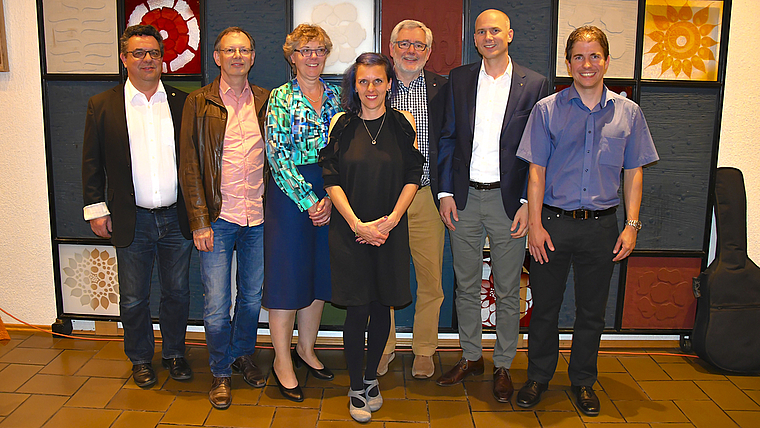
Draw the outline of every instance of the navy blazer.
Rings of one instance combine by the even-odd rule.
[[[429,162],[430,184],[434,201],[437,207],[439,203],[437,196],[438,192],[438,143],[443,123],[445,98],[448,82],[446,78],[435,73],[425,70],[424,73],[426,85],[428,110],[428,132],[429,150],[428,154]]]
[[[451,71],[446,95],[444,121],[438,146],[438,162],[439,192],[452,193],[458,210],[464,210],[467,200],[469,185],[470,164],[472,156],[477,86],[481,62],[456,67]],[[501,131],[499,163],[500,167],[500,185],[505,212],[513,220],[516,212],[521,206],[520,199],[526,195],[528,164],[515,156],[528,118],[535,103],[548,94],[548,81],[544,76],[520,66],[513,61],[512,83]]]
[[[130,149],[127,126],[125,106],[124,83],[104,92],[89,98],[84,135],[82,161],[82,177],[84,206],[106,201],[111,215],[112,225],[111,244],[119,248],[130,245],[134,237],[136,211]],[[168,85],[164,85],[174,126],[176,158],[179,162],[179,140],[182,112],[187,94]],[[187,219],[184,201],[178,181],[177,209],[181,231],[187,240],[192,238]]]

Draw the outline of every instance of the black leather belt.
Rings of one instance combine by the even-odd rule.
[[[470,181],[469,186],[476,189],[477,190],[490,190],[500,188],[500,182],[486,183],[482,183],[478,182]]]
[[[545,208],[553,212],[578,219],[598,218],[598,217],[615,214],[617,207],[613,207],[602,210],[585,210],[581,209],[575,210],[566,210],[545,204],[542,204]]]
[[[176,208],[177,203],[175,203],[169,206],[153,208],[146,208],[138,206],[136,207],[142,210],[148,211],[152,213],[164,211]]]

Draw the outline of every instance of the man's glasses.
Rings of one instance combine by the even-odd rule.
[[[243,56],[249,56],[252,54],[253,50],[249,48],[228,48],[224,49],[219,49],[218,51],[228,56],[232,56],[237,52],[238,52]]]
[[[420,42],[415,42],[413,43],[407,40],[401,40],[403,41],[399,41],[395,42],[396,46],[401,49],[404,50],[408,49],[412,45],[416,51],[425,51],[428,47],[428,45],[424,43]]]
[[[325,48],[320,48],[312,49],[307,48],[303,49],[294,49],[294,51],[300,53],[302,57],[310,57],[314,54],[318,57],[324,57],[328,52],[329,51]]]
[[[133,51],[129,51],[125,52],[132,55],[136,59],[143,59],[148,53],[152,59],[159,59],[162,55],[159,49],[147,50],[138,49]]]

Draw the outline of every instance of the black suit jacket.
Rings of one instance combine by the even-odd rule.
[[[102,202],[106,202],[111,213],[112,224],[111,243],[118,248],[130,245],[134,237],[136,209],[131,163],[131,157],[126,118],[124,88],[122,84],[90,98],[88,105],[84,135],[82,165],[83,200],[85,206]],[[187,94],[164,84],[174,126],[176,159],[179,160],[179,140],[182,111]],[[184,201],[178,184],[177,207],[182,234],[188,239],[192,237],[188,224]]]
[[[481,62],[459,67],[451,71],[446,96],[444,122],[438,146],[438,163],[439,191],[453,193],[458,211],[466,207],[469,184],[470,164],[472,156],[477,86]],[[512,83],[502,126],[499,163],[500,167],[500,185],[505,212],[512,219],[521,205],[520,198],[525,196],[527,181],[528,164],[515,156],[527,121],[534,104],[548,94],[548,83],[545,77],[513,62]]]
[[[438,143],[443,123],[444,113],[445,97],[448,83],[448,79],[430,71],[425,70],[424,75],[426,84],[428,111],[428,120],[429,162],[430,184],[434,201],[437,207],[439,203],[437,196],[438,192]]]

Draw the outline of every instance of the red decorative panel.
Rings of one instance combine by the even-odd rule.
[[[491,271],[491,263],[490,258],[484,259],[483,276],[481,287],[481,318],[483,327],[495,327],[496,323],[496,301],[493,275]],[[521,275],[520,286],[520,327],[528,327],[532,311],[533,303],[529,279],[530,255],[526,250],[526,254]]]
[[[461,2],[433,0],[420,0],[413,2],[401,0],[382,0],[381,52],[390,56],[389,45],[391,32],[397,23],[406,19],[413,19],[422,22],[433,31],[433,47],[431,55],[425,68],[438,74],[447,75],[451,69],[461,65],[462,59],[462,17],[463,11]],[[468,40],[472,44],[472,35]]]
[[[622,325],[622,329],[692,329],[694,320],[696,307],[696,301],[692,292],[692,278],[699,275],[701,266],[701,258],[649,257],[630,257],[628,263]]]
[[[201,74],[199,10],[199,0],[125,0],[125,14],[128,26],[141,24],[155,26],[163,36],[165,51],[163,61],[163,72],[170,74]]]

